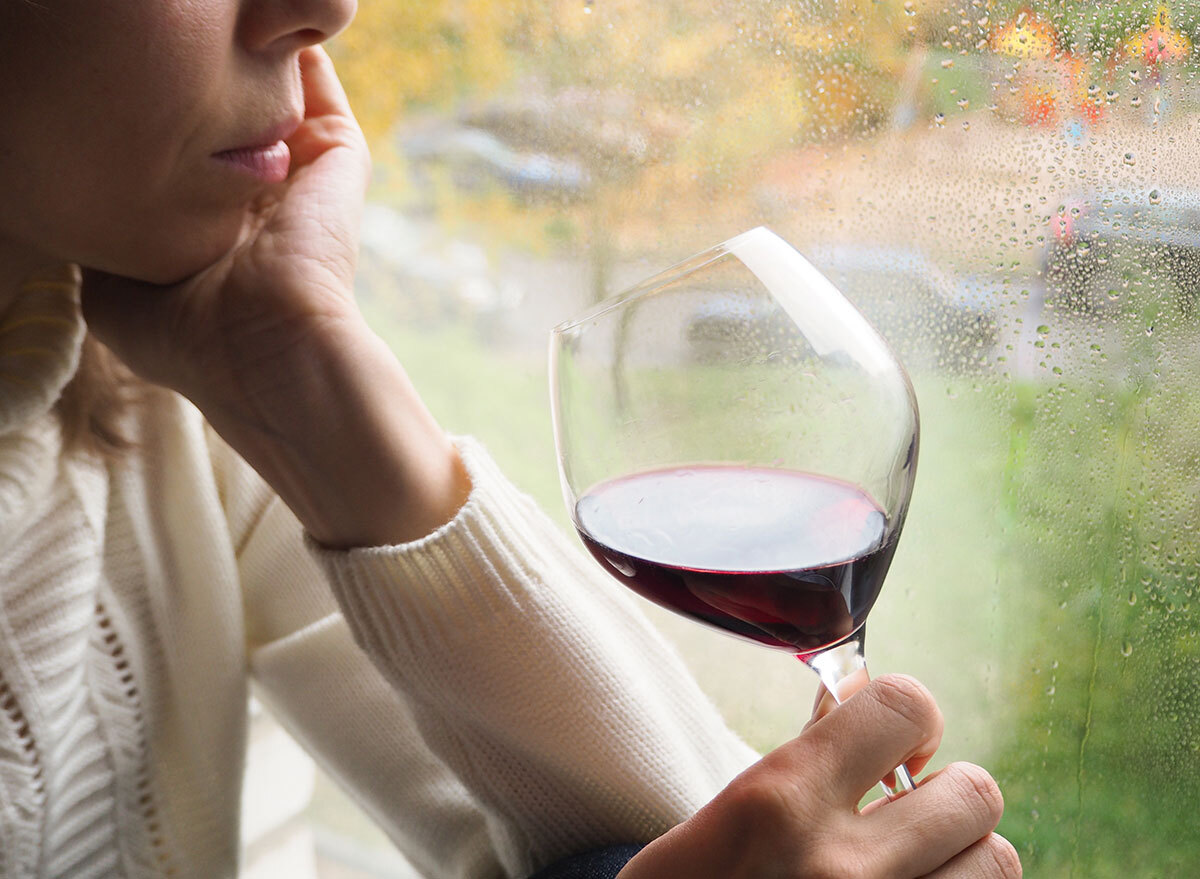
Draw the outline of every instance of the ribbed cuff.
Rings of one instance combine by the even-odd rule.
[[[537,585],[525,578],[530,531],[538,530],[544,515],[531,498],[517,490],[503,475],[481,444],[471,437],[453,437],[473,486],[466,501],[452,520],[420,540],[392,545],[331,550],[304,533],[304,544],[326,575],[353,632],[367,652],[393,653],[398,637],[413,649],[432,639],[446,645],[463,636],[455,630],[521,610],[517,605],[529,602],[528,587]],[[517,593],[505,588],[515,573],[524,586]]]

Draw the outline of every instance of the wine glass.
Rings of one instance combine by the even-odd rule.
[[[913,487],[918,445],[918,411],[910,380],[884,341],[833,285],[784,240],[760,226],[695,256],[599,304],[552,330],[550,349],[552,416],[565,502],[585,546],[607,571],[635,592],[665,608],[735,636],[795,655],[814,671],[839,703],[867,682],[863,632],[897,545]],[[889,797],[914,785],[902,765],[882,784]]]

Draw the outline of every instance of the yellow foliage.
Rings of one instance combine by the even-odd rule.
[[[441,103],[455,96],[464,85],[477,92],[506,83],[512,72],[512,52],[508,44],[512,28],[520,24],[535,5],[522,0],[425,0],[411,3],[386,0],[363,0],[354,23],[331,43],[330,49],[362,127],[372,140],[386,133],[409,106]]]
[[[732,28],[723,24],[711,24],[704,29],[686,34],[666,37],[659,45],[653,60],[653,70],[657,75],[672,78],[681,78],[691,76],[709,68],[712,63],[714,52],[729,43],[732,35]]]

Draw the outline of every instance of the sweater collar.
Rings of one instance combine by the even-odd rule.
[[[39,273],[23,282],[19,294],[7,311],[0,316],[0,437],[23,429],[50,411],[77,369],[86,328],[80,308],[81,275],[77,265],[65,264],[56,269]]]

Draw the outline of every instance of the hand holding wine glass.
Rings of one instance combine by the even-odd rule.
[[[863,655],[865,622],[883,584],[907,512],[917,460],[918,414],[911,382],[882,339],[829,282],[779,237],[759,227],[673,267],[556,328],[551,339],[552,410],[564,496],[578,533],[593,556],[615,578],[652,602],[721,631],[801,658],[843,708],[812,721],[802,734],[746,771],[694,817],[650,845],[621,873],[621,879],[831,876],[900,877],[1020,876],[1020,862],[1008,841],[992,833],[1004,808],[998,789],[984,769],[957,763],[915,785],[907,768],[923,769],[941,738],[941,716],[930,694],[913,679],[891,676],[868,683]],[[880,778],[889,797],[858,811],[862,796]]]
[[[801,736],[775,750],[744,772],[697,814],[646,846],[619,874],[619,879],[802,879],[855,876],[864,879],[1014,879],[1021,876],[1020,860],[1011,844],[993,831],[1003,811],[1002,796],[987,772],[973,764],[955,763],[925,778],[913,793],[892,801],[879,799],[859,811],[856,804],[885,769],[903,761],[919,772],[934,753],[942,733],[942,717],[928,691],[911,678],[889,674],[873,681],[840,709],[810,725]]]

